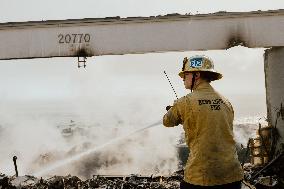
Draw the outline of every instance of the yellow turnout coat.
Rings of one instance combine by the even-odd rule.
[[[164,115],[163,122],[164,126],[171,127],[182,124],[185,132],[185,139],[190,151],[190,155],[185,168],[184,181],[196,185],[207,186],[220,185],[242,180],[243,178],[243,171],[237,157],[235,146],[235,142],[233,138],[233,126],[234,112],[230,102],[215,91],[208,82],[204,82],[199,84],[193,92],[177,100],[169,111]]]

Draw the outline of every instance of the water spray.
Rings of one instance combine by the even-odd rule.
[[[164,73],[165,74],[168,81],[169,82],[172,89],[177,99],[178,99],[177,93],[176,92],[173,86],[172,85],[170,80],[165,70]]]
[[[138,129],[126,135],[113,139],[108,142],[97,147],[86,151],[69,158],[56,162],[52,165],[41,170],[32,174],[36,176],[36,177],[40,177],[45,175],[56,169],[64,166],[80,159],[88,155],[94,154],[95,153],[103,149],[111,144],[120,142],[125,139],[135,134],[150,128],[161,125],[162,123],[161,119],[160,121],[154,123],[145,127],[141,128]]]

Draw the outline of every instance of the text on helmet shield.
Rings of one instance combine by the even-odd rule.
[[[192,58],[194,59],[190,59],[190,67],[197,68],[201,68],[203,63],[203,59],[201,58]]]

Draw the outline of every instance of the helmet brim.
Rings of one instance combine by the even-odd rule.
[[[186,73],[199,72],[210,72],[212,77],[210,78],[211,80],[212,81],[221,79],[223,76],[222,74],[215,71],[209,70],[211,71],[205,71],[198,70],[194,71],[182,71],[178,74],[182,79],[184,78],[184,74]]]

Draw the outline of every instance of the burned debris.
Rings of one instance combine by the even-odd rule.
[[[272,126],[268,126],[262,127],[259,123],[259,129],[257,130],[257,134],[255,138],[251,138],[248,143],[248,149],[246,150],[250,152],[249,163],[244,164],[243,166],[245,174],[245,182],[258,189],[267,188],[273,188],[277,189],[280,188],[284,188],[284,167],[283,163],[284,159],[284,155],[283,151],[276,152],[275,148],[277,137],[277,129]]]
[[[179,184],[183,177],[182,171],[174,173],[170,176],[166,177],[160,176],[144,176],[138,175],[120,176],[94,175],[91,179],[84,181],[75,176],[56,176],[46,179],[39,179],[31,176],[13,177],[8,177],[4,175],[0,175],[0,189],[15,189],[19,188],[24,189],[73,189],[110,189],[144,189],[148,188],[159,189],[179,189]]]

